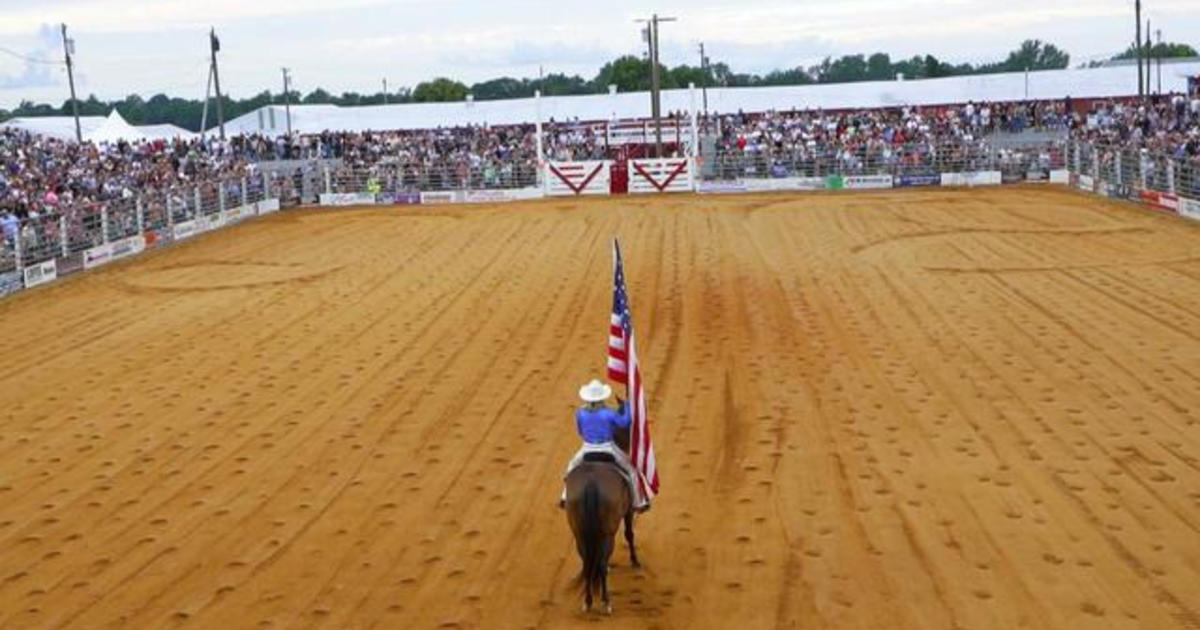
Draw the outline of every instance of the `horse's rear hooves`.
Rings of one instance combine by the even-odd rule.
[[[605,614],[611,616],[613,613],[613,606],[610,604],[606,604],[605,610]]]

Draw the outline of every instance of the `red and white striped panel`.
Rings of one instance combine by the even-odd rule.
[[[629,193],[689,192],[693,190],[691,162],[689,158],[668,158],[666,159],[637,159],[628,161]]]
[[[606,160],[596,161],[560,162],[547,162],[544,175],[547,185],[546,190],[547,196],[606,195],[610,193],[610,174],[611,162]]]

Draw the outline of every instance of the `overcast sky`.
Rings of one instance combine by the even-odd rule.
[[[220,56],[222,88],[237,98],[281,88],[280,66],[291,67],[296,89],[376,92],[385,77],[390,87],[411,85],[434,76],[450,76],[468,83],[504,75],[536,76],[539,68],[591,77],[603,63],[620,54],[640,54],[642,46],[635,20],[653,9],[680,21],[661,26],[663,64],[697,63],[696,45],[703,40],[711,59],[729,63],[735,70],[757,72],[812,64],[825,56],[880,51],[899,57],[928,53],[953,62],[998,60],[1025,38],[1040,38],[1067,49],[1074,64],[1120,52],[1132,41],[1133,0],[662,0],[656,4],[626,0],[251,0],[0,0],[0,47],[32,59],[61,60],[62,48],[57,25],[65,21],[76,43],[77,91],[110,100],[135,92],[147,97],[156,93],[199,98],[205,90],[208,26],[216,26],[222,45]],[[0,108],[14,108],[22,99],[60,103],[67,97],[65,70],[59,65],[31,62],[0,50]],[[1145,0],[1142,14],[1164,30],[1163,39],[1200,45],[1200,0]]]

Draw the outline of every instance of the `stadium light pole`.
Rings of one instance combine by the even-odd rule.
[[[63,22],[61,29],[65,59],[69,82],[72,108],[77,142],[82,142],[81,129],[79,120],[78,105],[73,78],[72,54],[74,46],[74,42],[67,37],[67,26]]]
[[[290,112],[289,69],[285,67],[281,68],[283,80],[283,84],[285,107],[285,113],[287,134],[290,138],[292,132]]]
[[[701,59],[702,81],[702,96],[704,116],[706,120],[708,115],[707,96],[707,84],[710,78],[708,70],[709,62],[708,58],[705,53],[704,42],[699,43],[699,50]]]
[[[386,105],[388,104],[388,97],[387,80],[385,76],[382,80],[383,90],[383,104]]]

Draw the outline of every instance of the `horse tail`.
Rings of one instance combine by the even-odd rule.
[[[602,584],[606,560],[603,553],[604,539],[601,518],[601,498],[598,484],[593,480],[588,480],[581,495],[582,518],[580,523],[582,569],[575,581],[585,595],[599,592]]]

